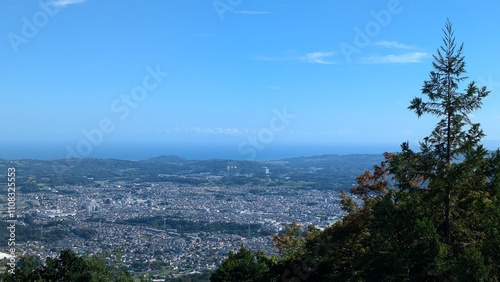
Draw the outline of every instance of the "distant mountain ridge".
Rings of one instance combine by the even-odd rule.
[[[358,154],[356,155],[326,155],[290,158],[266,161],[233,160],[223,159],[195,160],[187,160],[180,157],[169,155],[156,157],[145,160],[136,161],[113,159],[99,159],[95,158],[48,160],[0,160],[0,177],[6,177],[7,166],[14,166],[21,185],[35,189],[46,186],[71,185],[95,185],[96,181],[118,181],[127,183],[150,182],[175,182],[191,184],[211,183],[217,185],[259,185],[284,185],[290,182],[299,183],[304,187],[319,189],[326,189],[332,186],[332,189],[347,188],[355,182],[355,178],[366,170],[371,170],[374,164],[379,164],[383,159],[383,154]]]
[[[188,162],[188,160],[177,156],[171,155],[164,155],[156,157],[155,157],[144,160],[139,161],[141,162],[152,163],[174,164],[184,164]]]

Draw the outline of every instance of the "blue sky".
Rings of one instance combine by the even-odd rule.
[[[1,99],[0,158],[57,158],[67,156],[94,157],[120,157],[119,153],[106,153],[107,148],[124,147],[128,151],[138,151],[156,146],[163,149],[150,154],[175,154],[178,146],[222,146],[242,158],[257,158],[265,152],[281,147],[297,145],[321,148],[356,147],[348,153],[363,152],[380,153],[385,150],[395,150],[401,142],[408,140],[413,147],[432,130],[436,120],[431,117],[418,118],[406,109],[412,97],[421,95],[420,89],[431,68],[432,55],[441,43],[443,26],[448,16],[453,23],[457,40],[464,43],[468,77],[493,90],[480,112],[474,113],[473,120],[481,123],[486,135],[485,142],[494,146],[500,144],[500,58],[498,54],[500,22],[498,1],[481,1],[481,5],[468,1],[330,1],[224,0],[208,1],[182,0],[108,1],[88,0],[2,0],[0,4],[0,72],[2,76]],[[323,153],[339,153],[334,148]]]

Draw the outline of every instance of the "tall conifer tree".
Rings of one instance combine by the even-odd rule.
[[[484,87],[478,87],[473,81],[468,84],[464,92],[460,92],[459,87],[467,78],[465,74],[465,59],[463,55],[463,44],[458,46],[455,41],[454,32],[451,22],[447,19],[444,30],[443,45],[437,50],[437,54],[433,55],[434,60],[432,64],[434,70],[430,71],[429,79],[424,82],[422,93],[426,99],[415,97],[408,108],[416,113],[419,117],[427,113],[438,117],[439,121],[430,136],[426,137],[421,144],[422,153],[434,155],[436,161],[433,168],[435,184],[443,188],[444,216],[444,232],[445,241],[449,244],[451,232],[450,226],[451,216],[451,206],[450,202],[454,179],[451,173],[452,162],[462,155],[479,147],[479,141],[484,135],[478,124],[471,121],[470,116],[471,112],[481,107],[483,98],[491,92]]]

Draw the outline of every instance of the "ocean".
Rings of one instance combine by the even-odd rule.
[[[382,154],[387,151],[396,152],[400,148],[398,144],[338,144],[294,143],[253,144],[231,143],[212,143],[206,144],[201,142],[183,143],[176,142],[172,143],[167,142],[163,143],[105,143],[94,146],[82,145],[78,147],[78,143],[23,143],[0,144],[0,158],[9,160],[18,159],[39,159],[43,160],[62,159],[69,157],[96,158],[108,158],[132,160],[143,160],[164,155],[172,155],[188,159],[223,159],[246,160],[272,160],[304,156],[309,156],[329,154],[337,154],[341,155],[352,154]]]

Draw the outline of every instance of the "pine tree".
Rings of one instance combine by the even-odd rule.
[[[463,45],[456,45],[451,22],[447,19],[444,30],[443,44],[434,56],[433,70],[422,88],[423,98],[414,98],[408,108],[420,116],[430,114],[438,117],[438,123],[429,136],[420,143],[420,152],[411,151],[407,142],[402,144],[400,153],[384,153],[385,160],[356,178],[357,183],[349,192],[363,202],[355,200],[342,191],[341,196],[342,209],[348,213],[345,217],[322,231],[317,230],[304,237],[300,228],[292,224],[287,233],[280,236],[274,236],[274,242],[280,251],[280,256],[273,261],[265,260],[272,281],[500,281],[500,150],[490,155],[480,142],[484,134],[479,125],[471,121],[470,114],[481,107],[482,101],[490,92],[484,87],[479,87],[473,82],[468,83],[463,92],[459,90],[466,81]],[[235,254],[230,254],[230,258],[216,271],[233,278],[242,273],[240,265],[248,265],[242,257],[235,261]],[[213,281],[231,281],[222,279]]]
[[[422,94],[428,97],[425,101],[418,97],[414,98],[408,108],[416,113],[419,118],[424,114],[430,114],[438,117],[439,121],[430,136],[426,137],[421,144],[422,153],[433,155],[437,161],[432,168],[435,180],[439,179],[444,187],[443,195],[444,209],[444,232],[445,242],[449,243],[451,236],[450,224],[451,220],[451,205],[450,200],[454,181],[451,168],[454,161],[460,157],[478,148],[480,140],[484,135],[478,124],[470,121],[470,113],[481,107],[483,98],[490,94],[486,87],[479,87],[473,82],[469,83],[464,92],[459,92],[459,87],[467,78],[465,74],[465,59],[463,55],[463,44],[457,47],[451,22],[447,19],[444,30],[443,46],[437,50],[437,54],[433,55],[434,60],[432,64],[434,69],[430,74],[429,80],[425,81],[422,90]]]

